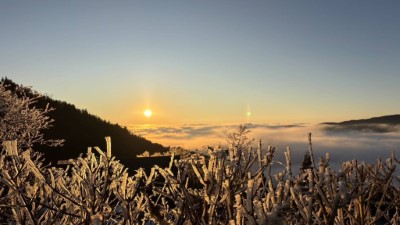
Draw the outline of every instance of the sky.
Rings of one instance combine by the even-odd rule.
[[[130,126],[138,126],[146,124],[198,124],[259,123],[283,124],[296,123],[315,123],[372,117],[399,113],[400,75],[400,1],[306,1],[151,1],[0,1],[0,76],[9,78],[18,83],[29,86],[56,99],[66,101],[114,123]],[[142,114],[145,109],[151,109],[153,113],[149,119]]]

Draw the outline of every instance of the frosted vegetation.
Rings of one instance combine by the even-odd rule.
[[[96,147],[88,149],[83,156],[72,160],[70,165],[63,167],[44,165],[40,154],[31,149],[32,142],[54,144],[60,141],[46,140],[39,132],[48,127],[51,121],[46,116],[46,110],[29,108],[30,99],[14,95],[3,88],[0,92],[1,122],[1,140],[3,144],[0,156],[0,224],[216,224],[350,224],[400,224],[400,187],[396,184],[400,178],[395,172],[400,163],[394,154],[386,160],[378,159],[376,164],[368,164],[354,160],[343,163],[340,172],[330,168],[330,155],[315,161],[312,146],[310,133],[309,140],[309,149],[300,171],[291,171],[291,148],[286,148],[284,162],[279,162],[274,159],[276,148],[269,146],[264,147],[260,141],[257,148],[251,148],[252,139],[248,138],[247,129],[242,126],[228,136],[229,148],[224,150],[219,147],[209,148],[207,154],[193,154],[177,159],[172,154],[170,166],[163,169],[156,165],[149,171],[137,170],[132,177],[112,154],[110,137],[106,137],[107,147],[104,151]],[[33,119],[27,121],[34,124],[24,126],[12,120],[20,120],[23,115]],[[26,102],[13,105],[12,97]],[[281,168],[279,173],[273,173],[273,167]],[[11,118],[6,116],[11,114],[18,115]]]

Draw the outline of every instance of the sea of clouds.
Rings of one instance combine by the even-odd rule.
[[[390,156],[391,152],[395,152],[400,159],[400,127],[377,124],[357,126],[324,125],[322,124],[314,125],[298,123],[296,124],[246,124],[250,131],[248,136],[255,139],[254,145],[257,145],[258,140],[261,140],[265,149],[268,144],[277,148],[276,154],[277,160],[283,160],[283,153],[289,145],[292,152],[293,164],[298,166],[303,160],[304,153],[308,151],[308,133],[312,133],[312,141],[314,153],[316,158],[323,157],[328,151],[331,155],[331,165],[338,167],[341,162],[356,159],[359,161],[375,162],[378,157],[385,159]],[[227,146],[226,135],[237,128],[240,124],[183,124],[181,125],[150,125],[130,126],[129,128],[134,134],[142,136],[152,141],[168,146],[179,146],[191,150],[204,150],[206,146],[214,146],[219,145],[223,147]]]

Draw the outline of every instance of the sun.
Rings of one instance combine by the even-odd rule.
[[[144,116],[148,118],[150,118],[152,115],[152,111],[150,109],[146,109],[144,112]]]

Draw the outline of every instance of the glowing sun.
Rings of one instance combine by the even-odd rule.
[[[144,112],[144,116],[148,118],[150,118],[152,115],[152,111],[150,109],[146,109]]]

